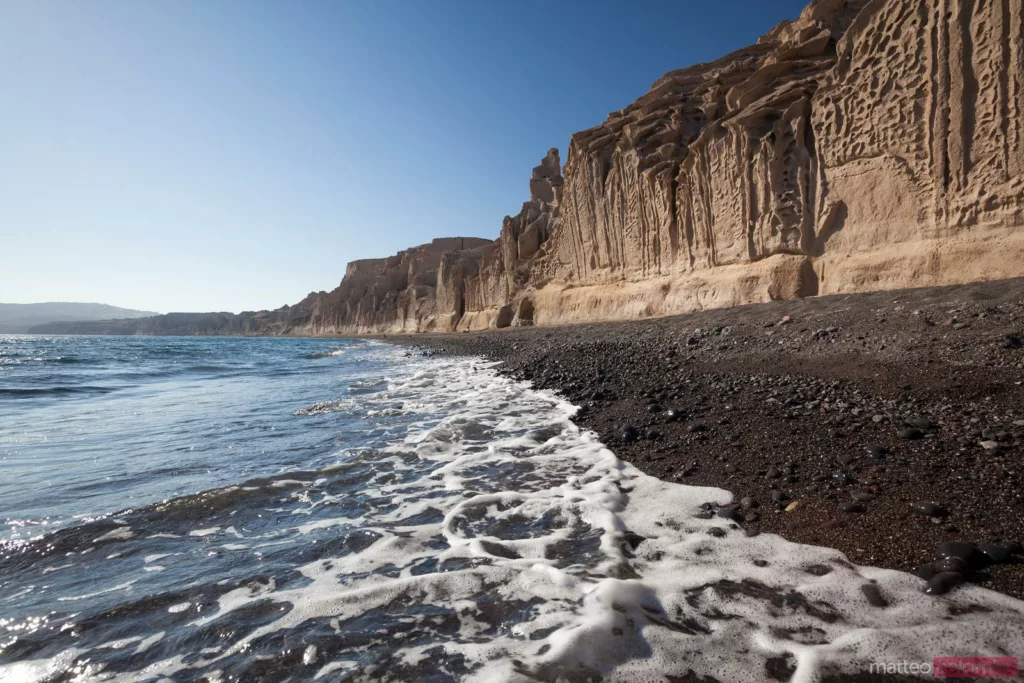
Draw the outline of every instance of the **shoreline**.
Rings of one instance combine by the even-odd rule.
[[[665,481],[726,489],[734,495],[735,508],[723,513],[748,530],[776,533],[791,541],[837,548],[857,564],[909,571],[933,561],[939,544],[950,540],[978,543],[1024,542],[1024,343],[1024,279],[789,300],[637,321],[515,328],[462,334],[394,334],[368,337],[446,355],[475,355],[502,362],[499,372],[561,394],[581,408],[573,421],[596,432],[616,456]],[[1024,565],[1019,557],[971,571],[969,581],[1024,600]]]

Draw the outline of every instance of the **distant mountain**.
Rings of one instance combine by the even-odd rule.
[[[32,304],[8,304],[0,303],[0,334],[11,334],[26,333],[35,326],[53,322],[77,322],[147,317],[157,315],[155,312],[129,309],[104,304],[63,302],[47,302]]]
[[[49,322],[35,326],[28,330],[32,334],[156,335],[176,335],[185,336],[208,335],[242,336],[247,335],[272,336],[304,332],[313,313],[314,304],[325,292],[313,292],[295,306],[284,306],[275,310],[251,311],[235,314],[224,312],[193,313],[181,312],[162,314],[141,314],[142,317],[98,320],[59,321]]]

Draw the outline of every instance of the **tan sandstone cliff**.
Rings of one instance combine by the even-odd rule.
[[[953,283],[1024,275],[1024,8],[1021,0],[816,0],[793,22],[783,22],[756,44],[712,62],[665,74],[645,95],[598,126],[571,136],[565,169],[552,149],[532,174],[529,199],[516,217],[506,217],[498,240],[438,240],[390,258],[352,263],[339,290],[316,297],[310,322],[295,331],[326,332],[450,330],[654,316],[780,298]]]

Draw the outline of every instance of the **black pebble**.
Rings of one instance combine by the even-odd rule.
[[[917,428],[913,427],[911,428],[902,429],[899,433],[899,438],[907,440],[917,440],[924,437],[924,432]]]
[[[837,485],[844,486],[853,483],[853,477],[848,473],[844,471],[838,471],[832,476]]]
[[[624,538],[631,548],[631,549],[635,550],[646,538],[631,531],[629,531],[624,534]]]
[[[707,533],[712,536],[717,537],[722,537],[726,535],[726,531],[719,527],[712,527],[708,529]]]
[[[945,517],[949,513],[940,505],[933,502],[920,501],[912,504],[911,508],[915,514],[931,517]]]
[[[759,536],[761,532],[755,529],[746,529],[745,532],[745,536],[750,537],[754,537]],[[762,561],[755,561],[755,565],[758,562],[764,562]]]
[[[937,573],[934,567],[930,564],[925,564],[917,567],[914,571],[915,575],[927,581],[931,579]]]
[[[961,574],[965,574],[969,572],[970,567],[967,561],[959,557],[945,557],[938,560],[934,565],[936,572],[953,572]]]
[[[638,437],[638,432],[636,428],[629,424],[625,424],[621,430],[621,435],[622,441],[629,443],[635,441]]]
[[[977,550],[986,557],[988,561],[994,564],[998,564],[1006,562],[1010,559],[1011,555],[1009,551],[1001,544],[987,543],[982,543],[977,545]]]
[[[1024,548],[1018,543],[1010,541],[1011,542],[1005,542],[998,544],[1002,547],[1011,555],[1018,555],[1024,553]]]
[[[689,425],[687,429],[691,433],[696,433],[703,432],[707,431],[707,427],[701,423],[696,423]]]
[[[737,509],[732,507],[725,508],[722,508],[717,511],[717,516],[723,518],[741,522],[743,521],[743,517]]]
[[[962,575],[954,572],[942,572],[935,575],[929,580],[924,592],[931,595],[941,595],[946,593],[953,589],[962,583],[963,579]]]
[[[959,558],[971,566],[975,565],[980,558],[976,548],[973,544],[960,541],[947,541],[940,544],[936,553],[936,557],[940,559],[952,557]]]
[[[887,607],[889,603],[882,595],[880,590],[876,584],[868,583],[861,585],[860,589],[870,604],[876,607],[882,608]]]
[[[866,449],[869,454],[872,457],[876,459],[880,459],[884,458],[888,453],[889,455],[889,450],[883,446],[879,445],[869,445]]]
[[[845,502],[839,505],[839,511],[846,513],[862,513],[866,510],[864,506],[857,502]]]
[[[906,425],[923,430],[931,429],[935,426],[929,419],[922,417],[913,417],[904,421]]]

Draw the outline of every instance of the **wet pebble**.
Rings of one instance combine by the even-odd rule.
[[[625,424],[621,429],[620,433],[622,441],[629,443],[637,440],[639,434],[636,428],[630,424]]]
[[[727,519],[739,522],[743,521],[743,517],[737,508],[731,507],[722,508],[717,511],[717,516],[721,518]]]
[[[844,502],[839,505],[839,510],[844,513],[862,513],[865,511],[865,507],[861,503],[855,502]]]
[[[924,592],[930,595],[942,595],[957,587],[963,582],[963,578],[961,574],[953,572],[939,572],[929,579]]]
[[[888,606],[889,602],[885,599],[877,585],[872,583],[861,584],[861,591],[870,604],[875,607],[883,608]]]
[[[994,564],[999,564],[1007,562],[1011,558],[1011,554],[1008,549],[1001,544],[987,543],[979,543],[976,549],[990,562]]]
[[[871,457],[877,459],[881,459],[888,455],[890,451],[883,446],[879,445],[869,445],[866,449]]]
[[[965,574],[969,572],[970,568],[966,560],[956,557],[945,557],[935,562],[933,566],[937,572],[955,572],[961,574]]]
[[[726,535],[726,531],[719,527],[712,527],[707,530],[708,534],[714,537],[723,537]]]
[[[914,574],[920,578],[924,579],[926,581],[930,580],[937,572],[933,565],[929,564],[919,565],[914,571]]]
[[[912,511],[916,514],[931,517],[945,517],[949,513],[940,505],[934,502],[920,501],[914,503],[911,505]]]
[[[940,544],[936,553],[936,557],[940,559],[949,558],[958,558],[962,560],[970,566],[976,565],[979,558],[977,548],[971,543],[960,541],[945,541]]]
[[[911,427],[900,430],[899,437],[906,440],[918,440],[924,438],[924,432],[920,429],[915,427]]]

